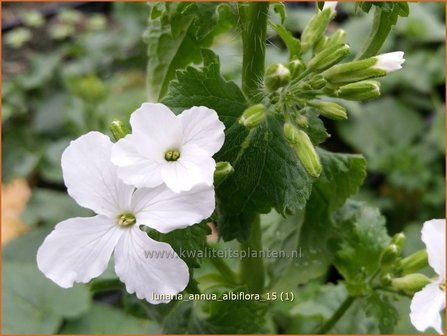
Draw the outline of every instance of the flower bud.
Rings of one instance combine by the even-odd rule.
[[[291,74],[288,68],[281,64],[273,64],[266,70],[265,79],[265,84],[266,88],[270,91],[274,91],[281,87],[285,86],[289,82],[291,78]]]
[[[304,63],[300,60],[296,59],[291,61],[287,64],[287,68],[289,69],[292,79],[296,77],[304,71],[305,67]]]
[[[428,264],[428,257],[427,252],[424,248],[407,257],[400,260],[399,265],[400,269],[401,269],[403,274],[409,274],[417,271],[427,266]]]
[[[295,120],[299,127],[300,126],[302,128],[307,129],[309,126],[308,118],[305,116],[301,114],[300,114],[296,116]]]
[[[391,282],[391,286],[395,289],[406,293],[412,295],[417,292],[424,288],[425,286],[431,282],[429,278],[422,274],[418,273],[412,273],[414,274],[409,274],[399,278],[394,278]]]
[[[310,85],[312,89],[314,89],[318,90],[323,88],[326,86],[327,82],[324,78],[324,77],[320,75],[316,75],[318,76],[314,76],[309,82],[309,86]]]
[[[340,44],[345,44],[346,42],[346,31],[345,31],[342,29],[337,29],[332,35],[328,37],[326,44],[326,46],[330,46]]]
[[[392,52],[376,56],[377,61],[374,67],[385,71],[388,73],[398,70],[402,68],[402,64],[406,61],[403,57],[405,52],[399,51],[396,52]]]
[[[321,173],[321,166],[319,158],[313,145],[308,135],[304,131],[296,129],[292,124],[286,122],[283,129],[284,135],[289,144],[292,148],[298,158],[305,169],[310,175],[314,177],[318,177]]]
[[[404,234],[404,233],[401,232],[396,234],[391,238],[390,244],[394,244],[398,247],[399,251],[399,253],[401,252],[406,238]]]
[[[358,82],[347,84],[339,88],[336,92],[337,96],[344,99],[349,100],[359,101],[371,99],[375,98],[380,96],[380,83],[376,81],[370,80],[367,80]]]
[[[115,120],[111,122],[110,129],[116,141],[120,140],[120,139],[125,137],[126,135],[130,133],[130,131],[128,127],[122,122],[118,120]]]
[[[391,274],[387,273],[383,275],[380,279],[380,281],[383,286],[387,286],[391,284],[393,278],[392,278]]]
[[[346,57],[349,53],[350,49],[347,44],[338,44],[333,46],[326,48],[317,54],[309,61],[308,68],[311,71],[319,73],[333,66],[339,62]]]
[[[215,185],[217,185],[221,183],[227,176],[232,174],[234,173],[234,169],[230,163],[228,162],[221,161],[216,163],[216,168],[214,174],[214,181]]]
[[[355,61],[343,64],[337,65],[324,72],[323,75],[330,83],[338,85],[350,83],[377,77],[384,76],[391,72],[401,69],[405,59],[403,59],[404,52],[393,52],[372,57],[367,59]]]
[[[380,263],[383,267],[387,267],[392,265],[397,259],[400,253],[400,251],[399,247],[395,244],[389,244],[382,252],[380,258]]]
[[[250,129],[258,126],[264,121],[266,113],[266,109],[264,105],[262,104],[257,104],[252,106],[251,106],[245,110],[239,120],[239,123],[244,126]]]
[[[336,2],[329,2],[324,4],[323,10],[314,16],[305,28],[302,34],[301,39],[301,49],[302,53],[307,52],[323,35],[326,30],[328,25],[330,21],[336,14],[335,9]]]
[[[323,116],[330,119],[337,120],[344,120],[348,119],[346,109],[342,106],[336,103],[332,102],[318,102],[314,103],[310,103],[308,104],[318,110],[319,113]]]
[[[338,1],[325,1],[322,9],[323,11],[327,9],[329,9],[331,11],[331,15],[334,16],[336,15],[336,11],[335,9],[337,5]]]

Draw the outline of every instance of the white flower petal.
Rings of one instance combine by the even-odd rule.
[[[187,286],[189,279],[189,272],[186,264],[178,256],[169,244],[154,241],[150,238],[135,225],[127,230],[117,245],[115,252],[115,271],[121,281],[125,283],[126,289],[130,294],[135,293],[139,299],[145,299],[151,303],[155,304],[164,302],[168,302],[171,300],[156,300],[153,295],[173,295],[179,293]],[[152,258],[150,258],[148,252],[153,252]]]
[[[163,185],[156,188],[145,188],[136,190],[133,199],[133,211],[139,225],[143,224],[155,229],[160,232],[166,233],[179,228],[184,228],[199,222],[207,218],[213,213],[215,206],[215,197],[213,188],[205,185],[200,185],[187,192],[177,193],[174,192]]]
[[[200,148],[193,144],[185,145],[181,150],[181,155],[178,160],[162,166],[161,175],[163,180],[170,189],[176,192],[187,191],[199,184],[205,184],[209,186],[213,185],[213,178],[216,164],[213,158],[207,153]]]
[[[125,138],[121,139],[115,144],[113,145],[111,159],[114,164],[118,166],[118,176],[126,183],[139,188],[144,187],[154,187],[163,183],[161,176],[161,159],[164,155],[160,147],[160,153],[158,153],[154,150],[150,151],[149,149],[150,141],[138,141],[138,138],[133,135],[127,135]],[[138,150],[138,146],[142,146],[146,144],[147,153],[143,154]]]
[[[439,283],[434,282],[429,284],[420,291],[415,294],[411,302],[410,311],[410,319],[415,328],[420,331],[424,331],[430,327],[434,328],[439,334],[442,334],[440,311],[445,308],[445,292],[439,288]]]
[[[379,69],[384,70],[389,73],[398,70],[402,68],[402,65],[405,61],[404,56],[404,52],[400,51],[395,51],[397,52],[392,52],[383,54],[376,56],[377,62],[374,66],[374,67]]]
[[[331,13],[336,13],[335,9],[337,5],[338,1],[325,1],[323,6],[322,10],[328,9],[328,7],[331,11]]]
[[[80,205],[90,209],[99,214],[107,216],[111,218],[120,214],[120,211],[124,211],[128,210],[134,187],[125,184],[118,178],[116,168],[111,161],[111,155],[112,143],[107,136],[98,132],[90,132],[71,142],[67,148],[63,153],[61,162],[65,184],[69,195]]]
[[[183,134],[182,129],[182,125],[180,121],[170,109],[164,105],[159,103],[144,103],[140,108],[133,112],[130,118],[130,123],[132,127],[132,134],[140,140],[139,148],[140,154],[144,149],[144,148],[149,146],[157,148],[164,152],[170,149],[178,149],[181,145],[182,138]]]
[[[219,119],[216,111],[203,106],[195,106],[182,112],[178,117],[181,121],[183,125],[183,144],[194,144],[204,150],[210,155],[215,154],[223,145],[225,137],[224,132],[225,126]]]
[[[37,252],[37,260],[38,268],[50,279],[60,286],[65,288],[72,287],[74,282],[86,283],[104,272],[116,245],[120,238],[123,231],[114,221],[104,216],[98,215],[98,216],[87,218],[72,218],[59,223],[51,233],[46,238],[40,247]]]
[[[441,279],[445,279],[445,244],[446,246],[445,237],[445,219],[433,219],[424,223],[422,231],[422,240],[425,244],[427,249],[428,259],[430,265],[441,278]]]

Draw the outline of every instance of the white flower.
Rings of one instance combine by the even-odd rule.
[[[398,70],[402,68],[402,65],[405,61],[404,56],[404,52],[400,51],[395,51],[397,52],[392,52],[376,56],[377,61],[374,67],[379,69],[384,70],[388,73],[391,72]]]
[[[424,223],[422,231],[422,239],[427,248],[428,260],[429,264],[437,274],[438,278],[434,280],[420,291],[415,294],[412,300],[410,308],[411,311],[410,316],[411,321],[417,330],[424,331],[430,327],[434,328],[439,334],[442,334],[441,319],[440,313],[445,307],[445,219],[435,219]]]
[[[335,14],[336,12],[335,8],[336,8],[338,1],[325,1],[323,6],[322,10],[328,9],[329,8],[330,9],[332,14]]]
[[[164,233],[196,223],[210,216],[215,206],[213,187],[201,185],[186,193],[175,193],[164,186],[151,189],[146,188],[135,190],[133,186],[126,185],[119,179],[116,173],[117,168],[109,161],[113,144],[107,136],[97,132],[91,132],[71,142],[62,155],[62,166],[64,179],[69,195],[76,200],[78,204],[97,213],[95,217],[83,218],[71,218],[59,223],[47,237],[37,252],[37,263],[40,270],[50,279],[63,288],[73,287],[74,282],[86,283],[104,272],[113,253],[114,256],[115,271],[120,280],[124,282],[129,293],[136,293],[137,297],[153,303],[168,302],[153,300],[153,294],[173,295],[183,290],[189,281],[189,274],[187,266],[175,253],[169,244],[152,240],[139,226],[144,225]],[[165,254],[158,258],[147,258],[147,251],[157,251]]]
[[[193,107],[176,116],[169,108],[162,104],[145,103],[131,115],[130,121],[133,132],[117,142],[112,151],[112,162],[118,166],[118,175],[124,182],[139,187],[154,187],[164,183],[172,190],[176,192],[189,190],[196,185],[203,183],[213,185],[213,175],[215,168],[215,162],[212,157],[222,146],[224,142],[224,124],[219,121],[217,113],[213,110],[205,107]]]

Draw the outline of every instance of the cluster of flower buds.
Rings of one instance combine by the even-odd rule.
[[[264,80],[267,101],[262,102],[268,106],[274,105],[273,110],[287,121],[284,126],[284,133],[285,137],[306,170],[311,175],[317,177],[321,171],[321,165],[316,151],[306,132],[309,127],[308,116],[303,112],[310,108],[312,112],[329,119],[336,120],[346,120],[348,116],[346,108],[333,101],[319,100],[320,96],[325,96],[355,101],[361,101],[375,98],[380,96],[380,83],[372,79],[383,76],[401,68],[404,61],[404,53],[400,51],[388,53],[364,59],[341,63],[350,53],[350,48],[346,41],[346,32],[340,28],[327,37],[325,33],[330,22],[336,15],[337,1],[325,2],[323,6],[309,22],[301,35],[299,52],[291,53],[291,58],[288,63],[270,65],[266,70]],[[239,123],[250,129],[258,126],[265,120],[266,108],[262,103],[248,108],[240,118]],[[382,262],[391,262],[401,253],[396,244],[391,244],[382,257]]]
[[[405,235],[403,233],[399,233],[394,235],[389,243],[382,252],[380,259],[380,263],[382,271],[386,272],[382,278],[382,284],[389,286],[395,290],[411,295],[419,291],[429,283],[430,279],[424,275],[416,272],[428,265],[427,254],[426,250],[421,250],[405,258],[401,258],[401,253],[405,239]]]

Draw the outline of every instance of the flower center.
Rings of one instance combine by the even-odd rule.
[[[177,161],[180,157],[180,152],[177,150],[173,149],[165,152],[165,160],[168,161]]]
[[[118,218],[118,224],[121,226],[128,226],[132,225],[136,223],[136,219],[134,215],[130,213],[122,213]]]

